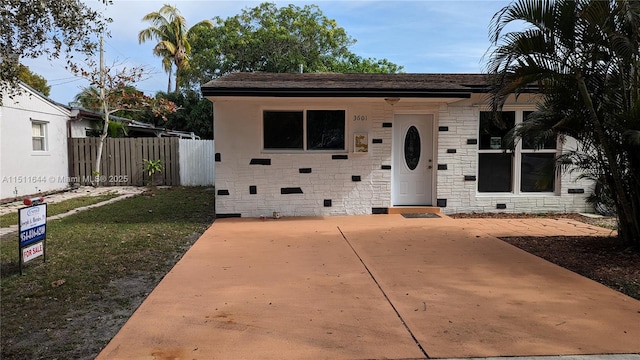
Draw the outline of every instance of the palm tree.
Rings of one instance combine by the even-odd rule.
[[[488,70],[494,80],[491,101],[494,110],[499,110],[509,94],[519,94],[537,86],[544,96],[537,111],[527,121],[513,131],[514,137],[526,136],[528,141],[534,141],[540,147],[550,138],[569,136],[579,141],[579,148],[574,151],[566,151],[557,159],[564,168],[576,168],[600,183],[610,197],[617,213],[619,238],[627,244],[640,246],[640,2],[631,0],[515,0],[493,16],[490,26],[490,37],[494,48],[489,52]],[[527,26],[524,30],[505,32],[506,26],[523,23]]]
[[[147,14],[141,20],[151,22],[152,26],[139,32],[139,44],[151,39],[155,39],[159,41],[155,46],[153,50],[154,55],[161,57],[164,70],[169,74],[167,93],[171,92],[171,77],[174,63],[176,67],[175,91],[177,92],[179,83],[179,75],[182,70],[188,68],[188,56],[191,50],[191,46],[189,40],[189,34],[194,28],[202,26],[212,28],[214,23],[210,20],[205,20],[200,22],[187,30],[187,24],[185,19],[176,7],[166,4],[158,11]]]
[[[100,109],[100,90],[95,86],[90,86],[82,89],[83,90],[74,97],[74,104],[79,106],[85,109],[97,111],[101,110]]]

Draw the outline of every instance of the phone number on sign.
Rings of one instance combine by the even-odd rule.
[[[9,184],[13,183],[18,184],[24,183],[28,184],[41,183],[79,183],[98,182],[121,183],[125,183],[129,182],[129,175],[101,175],[99,176],[85,176],[79,177],[57,176],[3,176],[1,182],[4,184]]]

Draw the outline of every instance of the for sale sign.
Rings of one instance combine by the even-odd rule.
[[[47,213],[47,204],[39,204],[19,209],[19,237],[20,263],[20,267],[22,271],[22,264],[41,256],[45,256],[46,223]]]
[[[37,205],[20,209],[19,219],[20,221],[20,244],[22,247],[44,239],[46,234],[46,219],[47,209],[46,204]]]
[[[27,262],[40,256],[44,255],[44,246],[43,242],[38,242],[38,243],[22,248],[22,254],[23,262]]]

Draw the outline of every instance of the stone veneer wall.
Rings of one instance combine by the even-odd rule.
[[[524,194],[507,194],[499,196],[484,195],[477,192],[478,121],[482,99],[479,94],[470,99],[453,104],[441,106],[439,114],[438,135],[438,165],[446,165],[446,170],[439,170],[437,174],[437,196],[441,205],[446,204],[441,210],[445,213],[497,212],[522,213],[565,212],[593,212],[593,206],[584,201],[593,191],[593,182],[583,179],[577,180],[579,174],[566,172],[560,175],[559,185],[556,193]],[[522,95],[517,102],[513,98],[509,102],[513,109],[534,110],[536,106],[528,96]],[[565,143],[565,148],[573,145],[575,142],[570,139]]]
[[[302,101],[294,99],[290,101],[264,100],[260,103],[217,102],[215,106],[215,119],[225,118],[225,122],[214,122],[216,140],[216,213],[220,216],[241,216],[246,217],[271,216],[274,211],[280,212],[281,216],[334,215],[369,214],[390,206],[391,190],[391,146],[392,128],[385,123],[392,115],[390,106],[381,99],[376,103],[368,102],[353,105],[353,101]],[[262,152],[262,110],[267,109],[301,109],[305,108],[345,109],[347,113],[347,127],[346,142],[348,151],[324,152],[311,151],[295,154]],[[369,153],[353,153],[353,132],[367,132],[369,139]],[[366,115],[367,121],[354,124],[352,119],[355,114]]]
[[[403,100],[392,107],[380,99],[245,99],[235,100],[216,101],[214,108],[214,132],[216,139],[216,211],[219,217],[239,216],[246,217],[271,216],[274,211],[280,212],[281,216],[312,216],[386,213],[391,204],[393,114],[398,113],[433,113],[435,117],[434,132],[438,146],[434,156],[437,187],[433,206],[440,206],[445,213],[469,212],[557,212],[591,211],[592,207],[583,201],[591,192],[591,184],[584,181],[574,182],[576,176],[563,175],[558,193],[550,194],[490,196],[478,195],[476,191],[479,106],[473,106],[481,100],[474,98],[450,104]],[[292,154],[262,151],[262,110],[320,109],[345,109],[347,116],[346,152],[311,152]],[[365,154],[353,153],[353,132],[367,132],[369,139],[369,152]],[[354,115],[366,115],[367,122],[353,121]]]

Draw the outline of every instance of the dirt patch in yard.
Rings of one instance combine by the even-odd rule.
[[[551,237],[505,237],[500,239],[532,254],[593,280],[636,299],[640,300],[640,249],[631,248],[622,244],[615,236],[606,237],[584,236],[553,236]],[[449,216],[453,218],[537,218],[570,219],[609,229],[613,231],[616,227],[616,219],[608,217],[592,217],[579,214],[518,214],[496,213],[486,214],[473,213],[469,214],[454,214]]]

